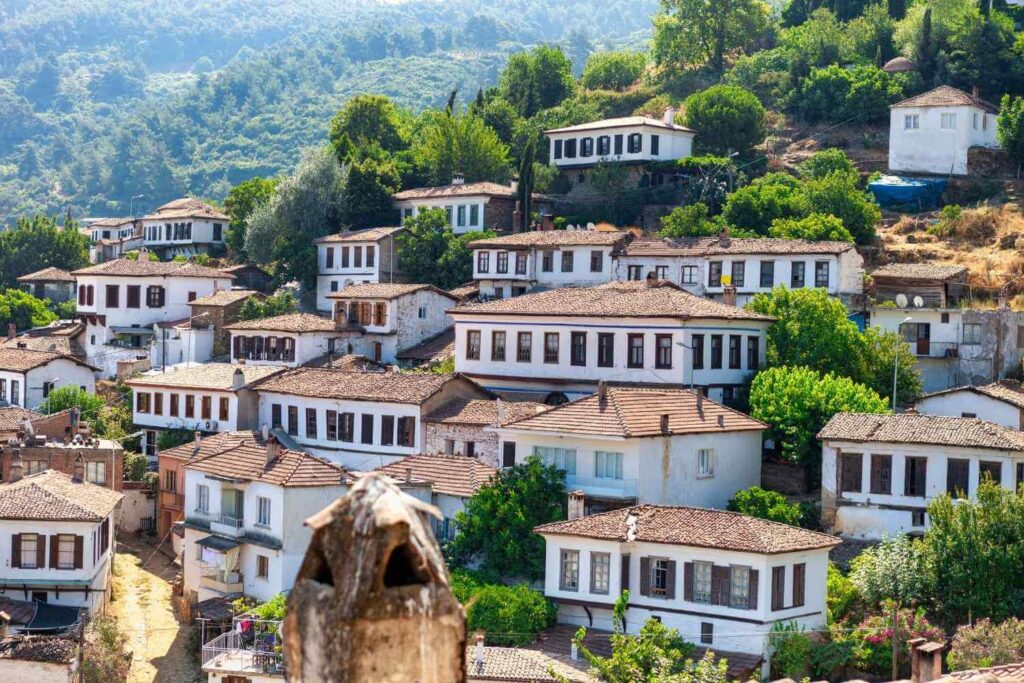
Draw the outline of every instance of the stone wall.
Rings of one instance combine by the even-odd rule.
[[[45,461],[47,469],[52,469],[73,476],[75,472],[75,460],[81,455],[85,463],[94,462],[104,462],[106,466],[106,486],[120,492],[123,488],[123,451],[118,445],[115,449],[65,446],[61,443],[44,446],[22,446],[20,450],[23,463],[26,463],[25,474],[28,474],[27,461]],[[0,467],[3,481],[9,481],[10,460],[14,449],[6,446]]]
[[[205,314],[204,318],[193,323],[198,327],[206,328],[211,326],[214,331],[213,354],[214,358],[230,356],[230,333],[224,327],[240,320],[240,312],[242,307],[247,299],[243,299],[225,306],[214,306],[192,305],[192,316],[196,317]]]
[[[472,442],[474,446],[474,456],[483,462],[494,467],[500,467],[500,463],[497,434],[484,431],[484,427],[477,425],[461,425],[424,422],[424,452],[430,454],[437,454],[449,452],[465,455],[467,442]],[[449,439],[452,443],[451,451],[446,448]]]
[[[513,232],[513,215],[515,208],[515,201],[511,199],[504,199],[496,197],[492,197],[484,206],[484,230],[490,230],[494,229],[498,232]]]

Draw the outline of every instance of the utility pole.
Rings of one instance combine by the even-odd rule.
[[[899,639],[898,634],[899,596],[899,574],[897,573],[894,578],[894,590],[892,620],[892,675],[891,680],[895,681],[899,679],[898,672]]]

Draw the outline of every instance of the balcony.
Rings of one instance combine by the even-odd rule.
[[[587,496],[610,499],[635,499],[637,495],[638,480],[634,479],[620,479],[578,476],[569,474],[566,478],[566,489],[571,490],[580,489]]]
[[[159,506],[163,508],[180,511],[184,509],[184,495],[173,491],[160,490]]]
[[[246,677],[256,675],[285,676],[285,667],[277,633],[280,625],[276,622],[253,621],[254,629],[266,631],[258,635],[251,632],[241,633],[234,628],[210,641],[202,646],[202,669],[209,673],[220,673],[226,678],[232,676],[241,676]]]
[[[925,339],[918,339],[909,342],[911,349],[915,356],[922,358],[947,358],[954,359],[958,357],[958,342],[935,342]]]
[[[225,595],[239,594],[243,592],[243,578],[240,573],[228,571],[222,569],[210,567],[201,570],[200,587]]]
[[[244,535],[242,529],[244,521],[242,517],[225,514],[210,515],[210,530],[215,533],[236,538]]]

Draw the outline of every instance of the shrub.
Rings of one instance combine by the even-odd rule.
[[[765,109],[755,95],[737,86],[717,85],[688,97],[685,102],[685,124],[697,131],[695,142],[699,150],[720,154],[727,154],[731,152],[746,153],[766,138]]]
[[[127,646],[127,637],[121,633],[116,620],[111,617],[99,617],[91,624],[81,660],[81,680],[85,683],[109,683],[113,681],[122,681],[127,678],[130,662],[123,657]]]
[[[136,482],[145,480],[145,476],[149,471],[149,465],[148,458],[144,455],[138,452],[126,451],[123,457],[123,477],[125,481],[132,481]]]
[[[774,219],[768,234],[772,237],[790,239],[801,239],[819,241],[832,241],[853,242],[854,238],[844,226],[841,220],[831,215],[819,213],[813,213],[801,219]]]
[[[718,234],[721,229],[721,225],[709,217],[709,211],[706,204],[699,202],[691,205],[674,208],[671,213],[661,219],[661,229],[658,234],[661,237],[685,237],[708,236]]]
[[[852,579],[842,573],[835,564],[830,562],[828,567],[827,580],[827,619],[829,624],[837,623],[849,617],[857,617],[861,600],[860,592]]]
[[[881,210],[871,194],[858,189],[855,182],[842,174],[834,173],[822,178],[808,181],[805,188],[808,203],[815,211],[825,214],[830,214],[839,218],[857,243],[862,245],[871,243],[875,237],[875,226],[881,218]]]
[[[677,681],[681,683],[726,683],[724,660],[715,665],[711,652],[694,669],[694,662],[687,659],[695,649],[694,645],[683,640],[677,630],[667,627],[658,620],[648,618],[636,637],[617,632],[609,637],[612,652],[610,657],[601,657],[594,654],[583,644],[587,629],[580,628],[574,638],[581,655],[591,666],[600,680],[609,683],[633,683],[637,681]]]
[[[520,646],[531,643],[537,634],[554,623],[557,608],[540,593],[523,584],[512,586],[479,583],[475,577],[464,575],[459,580],[458,586],[453,586],[453,592],[466,608],[468,629],[485,631],[489,644],[508,646]]]
[[[800,524],[802,515],[799,505],[791,502],[782,494],[775,491],[765,490],[758,486],[754,486],[744,490],[738,491],[729,501],[726,509],[762,519],[779,522],[796,526]]]
[[[837,123],[857,120],[863,122],[880,121],[888,116],[888,106],[902,96],[902,88],[899,82],[877,67],[869,65],[856,66],[848,69],[831,63],[828,67],[813,69],[793,98],[795,108],[807,121]]]
[[[1000,623],[994,623],[989,619],[982,619],[973,625],[962,625],[958,627],[952,641],[951,650],[947,656],[948,667],[953,671],[987,667],[1024,661],[1024,621],[1012,617]]]
[[[737,190],[728,196],[722,216],[728,226],[754,231],[761,235],[767,235],[773,222],[777,219],[798,218],[808,214],[810,207],[799,180],[783,173],[770,173]]]
[[[811,672],[812,656],[812,642],[808,634],[795,622],[777,622],[772,626],[769,636],[769,646],[771,650],[771,674],[773,679],[785,678],[800,680],[809,677]]]
[[[859,173],[853,163],[841,149],[831,148],[816,152],[799,166],[801,176],[813,179],[821,179],[838,172],[855,183],[859,178]]]
[[[601,89],[614,90],[624,90],[638,80],[643,73],[647,60],[645,53],[626,51],[590,53],[580,79],[580,84],[585,88],[591,90]]]
[[[886,603],[880,611],[867,617],[849,634],[848,639],[852,647],[853,661],[857,668],[879,676],[890,676],[892,668],[893,640],[892,617],[892,603]],[[898,630],[899,666],[899,675],[906,678],[910,672],[910,653],[907,641],[916,638],[924,638],[930,640],[940,640],[944,638],[942,630],[931,624],[925,616],[923,609],[913,609],[905,608],[898,611],[896,621]]]
[[[929,598],[933,584],[933,576],[920,542],[911,540],[907,535],[898,535],[884,540],[876,546],[868,548],[851,562],[850,578],[856,586],[859,592],[870,606],[876,606],[886,600],[894,599],[902,603],[919,603]]]

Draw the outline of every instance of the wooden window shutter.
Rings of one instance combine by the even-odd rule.
[[[785,575],[785,566],[772,567],[772,582],[771,605],[771,609],[775,611],[783,609],[784,601]]]
[[[21,564],[21,534],[12,534],[12,549],[11,568],[20,568]]]
[[[805,563],[800,563],[793,566],[793,591],[792,606],[795,607],[803,606],[805,597],[805,581],[806,567]]]
[[[59,550],[59,535],[54,535],[50,536],[50,561],[49,566],[52,570],[58,568]]]
[[[83,566],[84,544],[84,537],[80,535],[76,535],[74,538],[74,569],[81,569]]]
[[[676,561],[670,560],[668,563],[666,594],[667,599],[671,600],[675,599],[676,593]]]
[[[36,566],[40,568],[46,567],[46,536],[42,535],[37,535],[37,557]]]
[[[748,591],[747,608],[751,610],[756,610],[758,601],[759,573],[757,569],[750,569],[749,572]]]
[[[712,566],[712,581],[711,604],[720,605],[728,605],[730,600],[730,585],[731,571],[728,566]]]
[[[650,592],[650,557],[640,557],[640,594],[643,596],[648,596]]]
[[[623,554],[621,557],[620,592],[629,590],[630,586],[630,554]]]
[[[694,578],[695,580],[694,566],[694,562],[686,562],[684,565],[684,599],[687,601],[692,602],[694,597]]]

